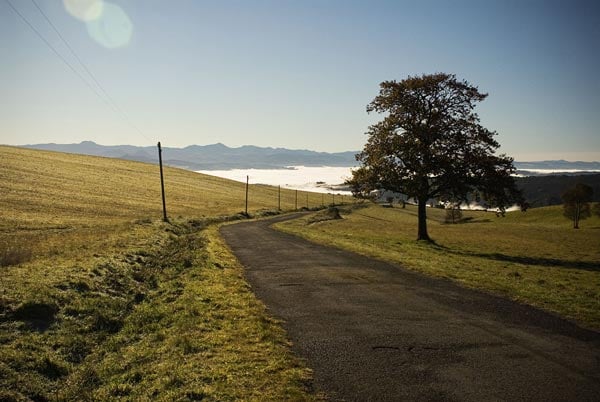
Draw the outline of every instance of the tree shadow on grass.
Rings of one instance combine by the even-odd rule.
[[[483,219],[484,218],[476,219],[472,217],[467,217],[460,220],[459,220],[458,224],[474,224],[487,223],[492,222],[492,220],[487,218]]]
[[[432,248],[448,253],[464,256],[477,257],[491,260],[539,266],[558,268],[574,269],[600,272],[600,262],[580,261],[565,260],[561,259],[537,257],[516,256],[499,253],[483,253],[454,250],[433,241],[430,243]]]
[[[479,224],[493,222],[489,219],[474,219],[471,217],[466,217],[468,218],[463,218],[458,220],[455,222],[447,222],[446,219],[437,219],[436,221],[441,224],[444,225],[458,225],[475,224]]]
[[[577,269],[591,271],[596,271],[600,272],[600,262],[574,261],[550,258],[527,257],[519,256],[513,256],[500,253],[467,253],[470,255],[495,260],[531,265],[545,266],[552,267],[572,269]]]

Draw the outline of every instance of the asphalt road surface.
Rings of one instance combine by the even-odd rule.
[[[367,401],[600,401],[600,333],[582,329],[564,320],[527,306],[460,287],[448,281],[428,278],[397,266],[317,244],[271,229],[268,225],[287,218],[279,217],[274,219],[223,226],[220,233],[246,269],[246,277],[256,294],[268,307],[274,316],[283,320],[294,350],[314,371],[314,387],[332,400]]]

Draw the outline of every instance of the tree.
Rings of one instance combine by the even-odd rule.
[[[481,126],[479,118],[473,111],[476,103],[488,97],[466,81],[460,81],[453,75],[438,72],[437,74],[409,77],[399,82],[387,81],[381,83],[379,95],[367,106],[367,112],[388,113],[383,120],[369,127],[367,134],[369,138],[362,152],[356,156],[361,165],[348,182],[356,196],[377,188],[383,188],[405,194],[418,202],[418,240],[430,240],[427,230],[426,205],[428,199],[438,197],[448,200],[466,200],[469,193],[478,190],[488,203],[502,209],[522,199],[511,175],[515,172],[513,159],[503,154],[495,156],[495,151],[500,145],[492,138],[497,134]]]
[[[591,210],[589,202],[592,200],[593,193],[593,189],[589,186],[582,183],[577,183],[573,188],[569,189],[562,194],[564,213],[565,216],[573,221],[575,230],[579,228],[579,221],[591,216]]]
[[[460,208],[460,205],[455,203],[450,203],[450,205],[446,207],[445,222],[454,224],[460,221],[463,217],[462,212]]]

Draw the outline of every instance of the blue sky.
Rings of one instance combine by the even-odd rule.
[[[382,116],[366,113],[365,106],[377,95],[379,82],[432,72],[449,72],[478,86],[490,96],[477,107],[484,126],[497,132],[502,151],[522,161],[547,159],[600,160],[600,1],[156,1],[104,1],[105,19],[85,22],[73,16],[61,1],[35,0],[125,115],[110,106],[93,82],[63,44],[31,0],[8,0],[88,82],[86,86],[10,7],[6,0],[0,0],[0,144],[69,143],[92,140],[102,144],[154,145],[159,139],[166,147],[221,142],[229,146],[252,145],[335,151],[360,150],[366,141],[365,130]],[[102,20],[100,40],[91,36]]]

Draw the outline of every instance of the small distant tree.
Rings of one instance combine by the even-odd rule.
[[[446,211],[445,222],[454,224],[459,222],[462,218],[463,217],[462,212],[460,208],[460,205],[455,203],[451,203],[446,209]]]
[[[575,230],[579,228],[579,221],[587,218],[591,216],[590,200],[592,200],[593,192],[592,188],[582,183],[577,183],[573,188],[569,189],[562,194],[564,212],[564,216],[573,221]]]

